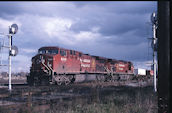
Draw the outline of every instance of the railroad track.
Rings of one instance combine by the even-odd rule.
[[[4,95],[8,96],[12,96],[17,95],[24,96],[29,95],[30,92],[33,95],[44,95],[48,92],[67,92],[71,93],[73,90],[78,91],[83,90],[81,89],[92,88],[104,88],[114,86],[128,86],[141,87],[153,85],[153,82],[151,81],[147,82],[145,81],[141,82],[135,81],[119,81],[117,82],[96,82],[82,83],[78,83],[66,85],[59,86],[57,85],[39,86],[29,86],[26,84],[13,84],[12,86],[12,90],[10,93],[8,90],[8,84],[4,85],[4,86],[0,91],[0,98],[3,97],[4,97]]]

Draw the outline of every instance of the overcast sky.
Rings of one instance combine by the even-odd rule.
[[[8,33],[8,27],[13,23],[18,24],[19,30],[16,35],[13,36],[13,45],[16,45],[19,50],[18,56],[12,57],[12,72],[17,72],[24,71],[29,72],[31,64],[31,58],[36,54],[38,49],[43,46],[57,46],[69,49],[72,49],[76,50],[93,55],[122,60],[133,61],[135,68],[151,68],[146,63],[150,62],[152,57],[151,55],[152,53],[149,42],[147,38],[152,37],[151,31],[150,16],[152,12],[157,11],[157,2],[145,1],[141,2],[137,1],[132,2],[128,1],[122,2],[113,1],[105,2],[88,2],[0,2],[0,33]],[[7,49],[3,49],[1,54],[2,64],[8,64],[7,59],[8,61]],[[1,44],[4,40],[7,46],[8,42],[8,38],[6,37],[0,36]],[[8,67],[0,67],[0,71],[5,70],[7,71]]]

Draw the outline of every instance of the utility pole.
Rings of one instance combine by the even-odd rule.
[[[171,78],[170,80],[172,74],[171,71],[172,68],[170,64],[171,62],[172,64],[171,60],[172,56],[171,55],[172,52],[170,48],[171,46],[171,39],[170,34],[171,34],[170,30],[171,24],[170,26],[170,22],[171,6],[170,1],[158,1],[158,27],[157,31],[158,43],[158,90],[157,88],[158,94],[158,113],[172,113],[172,109],[170,109],[170,103],[172,106],[172,102],[170,97],[170,93],[171,85],[170,87],[171,82]]]
[[[156,35],[157,23],[157,16],[155,12],[153,12],[151,16],[152,25],[153,35],[152,42],[153,56],[153,63],[154,77],[154,91],[157,92],[157,79],[156,81],[157,73],[157,63],[156,58],[157,58],[156,54],[157,50],[157,39]]]

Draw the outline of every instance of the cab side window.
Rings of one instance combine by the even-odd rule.
[[[64,50],[60,50],[60,55],[62,56],[66,56],[66,51]]]
[[[131,63],[129,61],[129,70],[131,70]]]
[[[73,51],[73,55],[76,55],[75,51]]]
[[[79,57],[83,56],[81,55],[83,54],[79,53]]]
[[[58,50],[48,50],[48,54],[58,54]]]
[[[72,55],[72,50],[70,50],[70,55]]]
[[[58,54],[58,50],[52,50],[52,54]]]

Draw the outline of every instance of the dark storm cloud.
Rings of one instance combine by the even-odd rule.
[[[149,2],[141,1],[143,2],[139,1],[141,2],[137,1],[135,2],[133,1],[127,1],[123,2],[115,2],[115,4],[113,4],[109,3],[110,7],[111,8],[106,9],[110,12],[114,12],[114,10],[115,8],[115,12],[116,12],[120,14],[133,14],[131,15],[139,14],[143,14],[150,13],[151,10],[156,11],[156,6],[157,2]]]
[[[109,58],[113,58],[117,59],[135,61],[144,61],[147,54],[147,34],[146,22],[150,21],[150,16],[152,12],[157,10],[156,6],[157,2],[132,2],[128,1],[122,2],[111,1],[107,2],[103,1],[99,2],[93,2],[81,1],[79,2],[0,2],[0,21],[3,22],[7,20],[11,21],[16,19],[21,25],[19,29],[22,31],[15,35],[16,37],[13,43],[19,47],[19,53],[20,57],[15,57],[16,59],[22,59],[22,56],[27,56],[19,63],[20,60],[14,64],[20,63],[19,64],[22,68],[22,66],[26,61],[30,62],[32,56],[36,54],[38,49],[43,46],[58,46],[70,49],[76,50],[93,55],[101,56]],[[149,30],[151,30],[151,26],[149,26]]]
[[[104,5],[105,8],[106,4],[108,8],[106,9],[101,10],[101,14],[98,12],[100,11],[93,8],[91,9],[94,11],[88,10],[90,11],[89,14],[91,15],[86,18],[81,18],[84,19],[77,22],[79,23],[74,24],[71,29],[77,32],[77,31],[82,30],[87,30],[93,27],[94,26],[99,26],[101,27],[100,32],[105,35],[111,35],[124,33],[130,31],[128,30],[137,29],[143,29],[139,31],[144,31],[144,28],[145,23],[148,21],[147,16],[150,15],[153,10],[156,10],[156,3],[152,3],[146,2],[148,3],[142,2],[106,2],[105,6],[102,2],[95,2],[94,1],[94,5],[97,3],[97,7],[99,5]],[[81,7],[86,7],[86,6],[91,8],[92,4],[92,2],[87,3]],[[77,4],[79,6],[80,3],[76,3],[78,2],[74,3]],[[143,35],[143,32],[138,33],[140,34]],[[81,4],[84,4],[85,2],[84,3]]]
[[[42,1],[36,2],[25,2],[13,1],[1,2],[0,0],[0,17],[6,19],[11,20],[15,18],[16,16],[24,14],[39,15],[50,16],[55,15],[50,13],[51,12],[54,12],[55,14],[56,10],[52,10],[50,11],[49,8],[47,9],[44,8],[49,7],[46,2],[40,2]],[[52,6],[55,7],[57,6]]]
[[[144,30],[142,31],[138,30],[140,29],[134,29],[132,30],[128,30],[127,32],[116,35],[115,35],[110,36],[110,38],[104,39],[99,39],[98,42],[102,42],[103,43],[117,45],[115,46],[121,45],[125,46],[130,45],[137,45],[143,42],[147,42],[148,40],[147,41],[148,36],[147,38],[147,34]]]
[[[0,1],[0,16],[1,18],[10,19],[14,19],[12,17],[16,15],[22,14],[23,12],[22,8],[21,7],[22,5],[18,3],[20,2],[4,2]]]
[[[146,23],[150,21],[150,15],[152,11],[156,11],[156,2],[117,2],[113,1],[115,2],[104,2],[106,3],[100,2],[87,2],[73,3],[77,6],[81,5],[81,9],[85,7],[97,6],[101,6],[108,7],[101,10],[101,14],[99,14],[99,10],[94,9],[91,9],[94,10],[89,12],[91,16],[87,18],[83,18],[83,20],[78,21],[78,23],[72,25],[71,30],[75,30],[73,31],[78,32],[81,30],[86,31],[90,29],[94,26],[96,26],[100,27],[100,28],[99,32],[104,36],[109,36],[112,38],[108,39],[99,39],[98,41],[108,44],[108,43],[116,45],[130,45],[134,44],[138,45],[139,43],[146,42],[148,37],[145,36],[149,35],[147,33]],[[134,33],[126,34],[129,32],[133,32]],[[119,38],[113,38],[114,36]],[[93,13],[96,12],[97,11],[97,13]]]
[[[127,14],[131,13],[132,14],[140,14],[149,13],[153,8],[155,12],[156,10],[156,8],[157,2],[154,2],[150,1],[152,2],[138,1],[123,1],[125,2],[121,1],[100,1],[96,2],[96,1],[89,2],[83,1],[79,1],[81,2],[73,2],[78,8],[82,8],[88,6],[94,6],[92,7],[97,6],[104,7],[106,9],[107,13],[114,13],[114,11],[117,13],[121,14],[122,13]],[[107,7],[109,8],[106,8]]]
[[[108,23],[103,22],[103,24],[101,28],[103,28],[99,31],[105,35],[118,35],[124,33],[125,33],[131,30],[135,30],[139,28],[140,26],[141,23],[142,25],[143,20],[140,21],[140,18],[134,18],[130,15],[125,15],[127,16],[112,17],[106,20],[107,22]],[[126,19],[127,17],[127,21]]]

